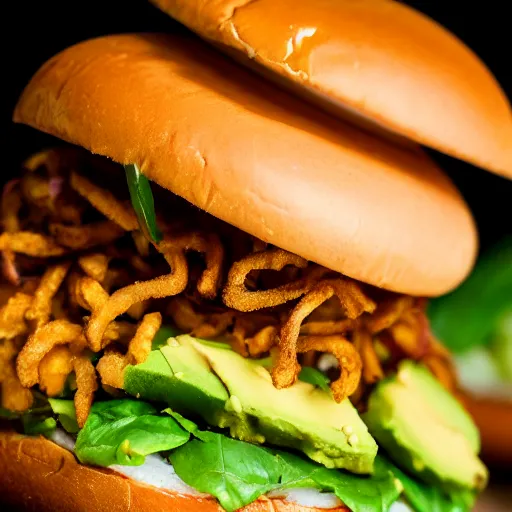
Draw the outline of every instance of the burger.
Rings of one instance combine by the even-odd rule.
[[[152,0],[155,5],[225,53],[284,88],[329,112],[397,143],[410,140],[510,178],[512,166],[512,126],[510,105],[491,73],[468,47],[425,15],[399,2],[372,0],[349,1],[327,0],[316,2],[295,1],[219,2]],[[486,460],[503,465],[512,462],[512,438],[508,433],[512,418],[512,407],[510,403],[510,329],[506,310],[512,293],[507,272],[510,260],[510,241],[505,240],[482,255],[473,276],[454,293],[431,303],[430,312],[434,333],[457,354],[457,365],[462,387],[468,392],[460,397],[475,419],[483,435],[483,450]]]
[[[104,37],[72,46],[45,63],[27,86],[16,107],[13,119],[68,143],[36,154],[24,162],[19,178],[5,185],[2,200],[3,231],[0,237],[4,275],[0,316],[0,370],[2,415],[6,420],[0,436],[0,491],[5,504],[24,510],[291,510],[385,511],[390,510],[469,510],[488,480],[487,470],[479,458],[479,431],[453,394],[457,388],[451,356],[429,328],[425,299],[448,292],[468,276],[476,257],[477,239],[473,218],[458,191],[438,167],[413,143],[393,144],[350,125],[267,83],[190,37],[134,34]]]

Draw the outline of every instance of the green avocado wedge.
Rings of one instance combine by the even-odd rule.
[[[398,373],[380,382],[370,397],[368,411],[363,417],[372,434],[398,465],[430,484],[439,485],[448,492],[458,488],[481,489],[485,487],[488,477],[487,469],[477,456],[479,445],[478,433],[471,420],[462,407],[425,368],[410,361],[404,361],[399,365]]]
[[[312,459],[329,468],[343,468],[355,473],[370,474],[373,469],[373,464],[377,451],[377,445],[355,409],[348,399],[338,404],[332,398],[331,394],[314,385],[300,381],[288,389],[278,390],[272,384],[269,371],[256,361],[246,359],[224,345],[200,341],[185,334],[169,340],[157,350],[152,351],[145,363],[127,367],[124,376],[124,388],[127,393],[142,399],[166,404],[179,413],[201,417],[214,427],[229,428],[232,437],[257,444],[269,443],[277,446],[294,448],[303,452]]]
[[[256,362],[244,358],[233,351],[215,348],[198,342],[189,336],[180,336],[180,343],[193,347],[207,359],[213,370],[229,391],[230,397],[217,426],[229,427],[232,437],[251,442],[267,443],[299,450],[312,459],[330,468],[343,468],[355,473],[371,473],[378,446],[348,399],[336,404],[329,393],[310,384],[299,381],[289,388],[279,390],[274,387],[268,370]]]
[[[124,388],[127,393],[151,401],[164,403],[181,412],[202,416],[211,424],[216,424],[216,414],[223,409],[229,395],[221,381],[212,373],[208,364],[202,356],[191,347],[179,344],[175,338],[171,338],[170,342],[159,349],[151,352],[148,358],[144,363],[126,368],[124,376]]]

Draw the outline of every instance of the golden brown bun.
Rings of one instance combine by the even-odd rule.
[[[156,488],[139,483],[107,469],[91,468],[79,464],[72,453],[43,438],[26,437],[10,432],[0,431],[0,504],[14,506],[18,510],[44,512],[126,512],[130,511],[143,512],[219,512],[223,510],[213,498],[200,498],[162,491]],[[317,512],[321,509],[307,507],[277,499],[263,498],[241,509],[245,512]],[[329,511],[348,512],[348,508],[340,506]]]
[[[477,245],[476,231],[470,212],[452,183],[417,147],[401,148],[386,143],[333,118],[271,86],[194,39],[157,35],[109,36],[79,44],[54,57],[39,70],[25,90],[17,106],[14,119],[126,164],[135,161],[149,178],[215,216],[263,240],[359,280],[404,293],[429,296],[444,293],[459,284],[472,267]]]
[[[160,8],[204,37],[235,51],[242,60],[259,63],[294,84],[305,85],[323,99],[325,107],[344,115],[355,112],[396,133],[503,175],[512,178],[512,115],[510,105],[495,79],[476,55],[454,36],[432,20],[399,2],[387,0],[257,0],[151,0]]]
[[[512,467],[512,402],[501,399],[495,399],[484,397],[475,397],[468,394],[462,394],[460,398],[465,407],[472,416],[480,431],[482,442],[482,455],[486,462]]]

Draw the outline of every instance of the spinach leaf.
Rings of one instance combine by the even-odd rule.
[[[336,493],[339,499],[355,512],[385,512],[401,493],[388,466],[376,464],[375,474],[370,476],[361,476],[327,468],[312,461],[290,453],[274,450],[229,438],[219,433],[201,431],[194,423],[167,409],[176,421],[196,438],[188,443],[172,451],[169,456],[177,475],[189,485],[202,492],[208,493],[216,497],[225,509],[230,512],[249,504],[260,496],[272,490],[303,487],[312,487]],[[201,471],[197,471],[199,460],[201,465]]]
[[[64,429],[69,433],[76,433],[79,431],[79,427],[77,423],[76,414],[75,408],[73,400],[69,400],[57,399],[49,398],[48,401],[54,413],[58,415],[58,419]]]
[[[56,420],[52,417],[47,415],[41,414],[33,414],[27,413],[22,416],[21,421],[22,419],[23,430],[26,435],[39,435],[50,434],[56,428],[57,424]]]
[[[377,455],[374,465],[374,474],[366,476],[354,474],[339,470],[330,469],[290,453],[284,452],[277,452],[280,458],[281,470],[281,488],[302,487],[315,487],[324,491],[334,492],[339,499],[354,512],[387,512],[391,504],[395,502],[401,492],[401,488],[397,485],[393,474],[390,470]]]
[[[149,181],[140,171],[139,167],[135,164],[124,165],[130,195],[132,204],[143,232],[147,238],[158,244],[162,239],[162,235],[157,226],[153,195]]]
[[[19,418],[20,414],[18,413],[2,407],[0,407],[0,418],[5,419],[13,420]]]
[[[401,483],[404,489],[404,494],[407,500],[417,512],[466,512],[470,510],[474,503],[474,496],[472,492],[468,490],[453,491],[449,495],[445,493],[438,487],[429,485],[419,481],[405,473],[398,468],[385,457],[380,456],[381,463],[388,467],[389,469]]]
[[[152,405],[138,400],[121,399],[94,403],[84,428],[79,432],[75,448],[75,452],[80,462],[103,466],[109,466],[113,464],[128,465],[140,465],[144,463],[146,455],[172,449],[184,444],[189,440],[190,434],[181,428],[172,417],[159,415]]]
[[[330,379],[319,370],[312,367],[308,367],[304,366],[301,370],[298,377],[302,381],[308,383],[320,388],[329,393],[330,393],[330,386],[329,388]]]
[[[482,256],[477,263],[472,273],[462,285],[451,293],[440,298],[430,301],[428,312],[434,333],[451,349],[455,352],[464,352],[475,346],[486,345],[491,341],[495,330],[503,314],[512,309],[512,257],[512,237],[506,239]]]
[[[220,434],[209,432],[206,441],[195,439],[170,453],[170,460],[177,474],[181,478],[189,485],[202,492],[208,493],[216,497],[222,506],[229,512],[235,511],[252,502],[275,487],[279,479],[279,467],[274,461],[274,457],[271,452],[259,446],[233,439]]]

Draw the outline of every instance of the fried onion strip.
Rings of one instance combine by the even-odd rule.
[[[113,388],[122,389],[124,384],[124,375],[123,377],[124,370],[128,363],[125,356],[120,351],[107,349],[97,364],[97,370],[100,376],[101,380],[103,386],[109,386]]]
[[[388,330],[388,332],[395,343],[407,357],[414,359],[418,359],[424,356],[428,352],[429,346],[429,342],[427,321],[423,312],[419,311],[409,310],[393,325]]]
[[[81,256],[78,260],[79,265],[86,275],[95,280],[101,283],[105,279],[108,268],[109,258],[103,253],[94,253]]]
[[[52,224],[49,226],[50,232],[56,239],[57,243],[71,250],[84,250],[99,246],[111,244],[124,235],[125,231],[113,222],[106,220],[80,226],[69,226],[61,224]]]
[[[319,335],[323,336],[327,335],[344,334],[357,328],[358,322],[353,319],[349,318],[335,321],[320,321],[308,322],[301,325],[300,332],[301,335]]]
[[[107,303],[109,296],[107,292],[103,288],[99,282],[89,277],[83,277],[78,279],[75,285],[75,297],[78,304],[83,308],[89,311],[94,311],[103,307]]]
[[[0,236],[0,251],[8,250],[34,257],[49,257],[60,256],[66,253],[67,249],[61,246],[51,238],[42,234],[28,231],[19,231],[14,233],[3,232]]]
[[[182,292],[186,288],[188,277],[188,266],[184,255],[178,251],[164,256],[172,269],[172,273],[148,281],[138,282],[120,289],[110,296],[102,308],[94,310],[86,328],[86,336],[92,350],[96,352],[102,348],[102,337],[107,327],[115,318],[124,313],[134,304],[142,301],[173,296]]]
[[[98,387],[96,374],[96,370],[88,357],[84,353],[73,357],[73,369],[75,373],[77,388],[74,398],[78,427],[82,428],[86,421],[92,405],[94,394]]]
[[[380,380],[384,377],[384,373],[374,347],[372,336],[366,329],[362,328],[355,331],[353,335],[353,343],[360,355],[363,363],[362,373],[365,383],[372,384]]]
[[[2,373],[3,373],[1,384],[1,406],[5,409],[16,412],[23,412],[30,409],[33,403],[33,396],[31,391],[22,385],[16,373],[14,365],[14,361],[10,361],[3,369]]]
[[[81,175],[73,171],[70,177],[70,184],[72,188],[88,201],[96,209],[109,219],[114,222],[126,231],[133,231],[139,229],[139,225],[134,210],[130,207],[117,199],[112,193],[107,190],[97,186]]]
[[[52,301],[65,278],[71,264],[70,262],[65,262],[49,267],[43,275],[39,284],[34,294],[34,299],[30,307],[27,311],[25,316],[37,329],[48,322],[50,318],[52,310]]]
[[[413,305],[413,298],[409,296],[398,296],[379,304],[373,315],[367,319],[367,326],[370,332],[373,334],[377,333],[389,328],[399,320],[406,310],[410,309]]]
[[[276,344],[277,340],[278,328],[275,326],[266,326],[258,331],[254,336],[245,339],[245,343],[248,349],[249,355],[252,357],[258,357],[270,351],[271,348]]]
[[[197,286],[199,293],[204,297],[211,299],[216,297],[220,283],[222,267],[224,256],[224,249],[217,236],[213,234],[204,235],[194,232],[188,234],[177,236],[162,242],[158,248],[163,254],[178,250],[187,251],[191,250],[201,253],[205,255],[206,267],[199,280]]]
[[[58,396],[62,393],[68,376],[73,370],[72,360],[73,356],[70,350],[65,345],[57,345],[49,352],[44,356],[39,365],[39,386],[42,392],[46,393],[50,397]]]
[[[297,347],[297,351],[301,353],[308,352],[312,350],[325,353],[326,352],[333,354],[338,361],[341,372],[340,377],[331,383],[331,388],[333,396],[336,402],[340,402],[354,393],[358,386],[361,377],[362,363],[359,355],[354,345],[342,336],[338,335],[332,336],[310,336],[298,338]]]
[[[345,279],[335,279],[323,281],[306,294],[293,309],[288,319],[281,328],[278,355],[276,363],[272,371],[273,384],[278,388],[290,387],[296,381],[300,368],[297,360],[296,343],[300,333],[300,327],[305,318],[324,302],[334,296],[337,297],[348,318],[354,319],[366,312],[371,313],[375,308],[375,303],[363,294],[358,285],[353,281]]]
[[[28,326],[25,319],[26,313],[32,305],[33,297],[22,292],[18,292],[10,298],[7,302],[0,310],[0,339],[10,339],[28,332]]]
[[[45,325],[38,329],[30,336],[17,357],[16,367],[18,375],[23,386],[28,388],[33,386],[38,383],[39,376],[38,371],[39,365],[43,357],[54,347],[58,345],[69,344],[75,342],[79,342],[82,334],[82,328],[79,324],[74,324],[66,320],[56,320]]]
[[[203,324],[206,320],[206,315],[200,313],[195,310],[190,301],[183,297],[173,297],[169,303],[167,310],[167,312],[171,317],[176,326],[182,331],[186,333],[190,333],[196,328]]]
[[[139,325],[135,334],[135,335],[129,344],[127,354],[127,360],[129,364],[139,364],[145,362],[151,350],[153,340],[162,323],[162,315],[158,312],[153,312],[145,315]]]
[[[228,311],[228,312],[213,314],[208,316],[206,321],[193,329],[190,335],[200,338],[210,339],[215,338],[223,334],[233,322],[234,314]]]
[[[271,249],[263,252],[252,253],[233,264],[229,272],[226,284],[223,291],[223,301],[227,306],[240,311],[247,312],[267,307],[276,306],[298,298],[305,293],[310,285],[310,281],[301,279],[278,287],[273,289],[257,291],[249,291],[245,285],[246,278],[252,270],[273,270],[280,271],[289,264],[299,268],[306,268],[308,262],[301,257],[280,249]]]

